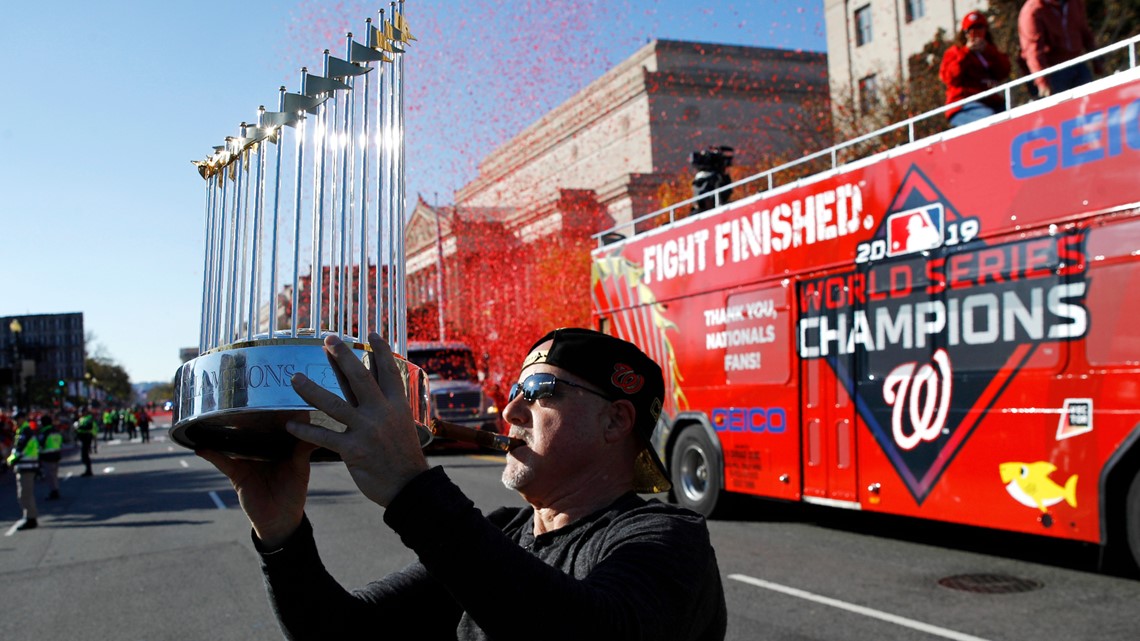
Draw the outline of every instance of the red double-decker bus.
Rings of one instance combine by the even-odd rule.
[[[671,472],[676,502],[709,515],[729,492],[981,526],[1108,545],[1140,557],[1140,71],[1135,67],[1092,84],[747,198],[640,233],[620,227],[598,235],[611,242],[594,250],[592,309],[599,328],[639,344],[664,366],[668,398],[654,441]]]

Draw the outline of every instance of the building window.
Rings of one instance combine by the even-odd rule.
[[[924,0],[905,0],[905,21],[909,23],[925,16],[925,4]]]
[[[876,75],[872,74],[859,80],[859,102],[861,113],[866,114],[872,111],[875,107],[878,101],[877,90],[877,82]]]
[[[861,46],[872,41],[872,30],[870,4],[855,10],[854,16],[855,20],[855,31],[856,46]]]

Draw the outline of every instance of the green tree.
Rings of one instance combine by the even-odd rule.
[[[95,385],[107,395],[108,401],[116,403],[131,403],[133,393],[130,378],[127,372],[119,365],[109,360],[104,360],[97,357],[85,359],[85,371],[91,374]]]
[[[146,402],[160,403],[173,398],[174,388],[172,381],[165,383],[160,383],[153,386],[148,389],[146,395]]]

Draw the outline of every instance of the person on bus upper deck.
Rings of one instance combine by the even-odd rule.
[[[429,469],[419,444],[400,374],[386,342],[374,333],[369,338],[378,365],[376,378],[335,335],[324,339],[347,401],[297,373],[292,384],[301,397],[348,427],[342,434],[308,424],[289,422],[287,430],[300,439],[290,460],[270,462],[231,459],[216,452],[197,452],[230,478],[250,521],[273,607],[287,637],[297,639],[375,637],[387,631],[420,639],[588,639],[721,640],[726,634],[727,613],[719,570],[704,518],[685,509],[637,496],[668,490],[668,477],[648,442],[665,399],[662,369],[633,344],[591,330],[566,328],[549,333],[531,347],[502,414],[522,444],[507,454],[502,482],[526,499],[527,508],[501,508],[485,517],[440,468]],[[355,591],[346,591],[324,568],[316,550],[313,529],[304,511],[310,471],[309,454],[319,445],[339,453],[362,494],[385,509],[384,520],[419,558],[413,564]]]
[[[1084,0],[1027,0],[1020,10],[1018,25],[1021,56],[1029,72],[1037,72],[1080,56],[1095,48],[1095,39],[1088,22]],[[1038,96],[1043,97],[1084,84],[1093,79],[1087,64],[1081,63],[1038,78],[1034,81]],[[1093,62],[1094,70],[1099,74],[1103,63],[1098,59]]]
[[[956,42],[945,51],[940,68],[940,78],[946,86],[946,104],[952,103],[992,88],[1005,82],[1010,74],[1010,61],[1007,55],[999,50],[994,43],[985,17],[980,11],[971,11],[963,18]],[[1004,96],[997,94],[967,104],[946,113],[951,126],[960,126],[1005,110]]]

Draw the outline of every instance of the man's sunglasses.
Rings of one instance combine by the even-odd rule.
[[[527,377],[520,383],[516,383],[511,387],[508,398],[508,402],[513,401],[519,394],[526,402],[533,402],[539,399],[552,397],[557,383],[580,389],[596,395],[608,401],[613,400],[602,393],[557,377],[549,373],[536,373]]]

